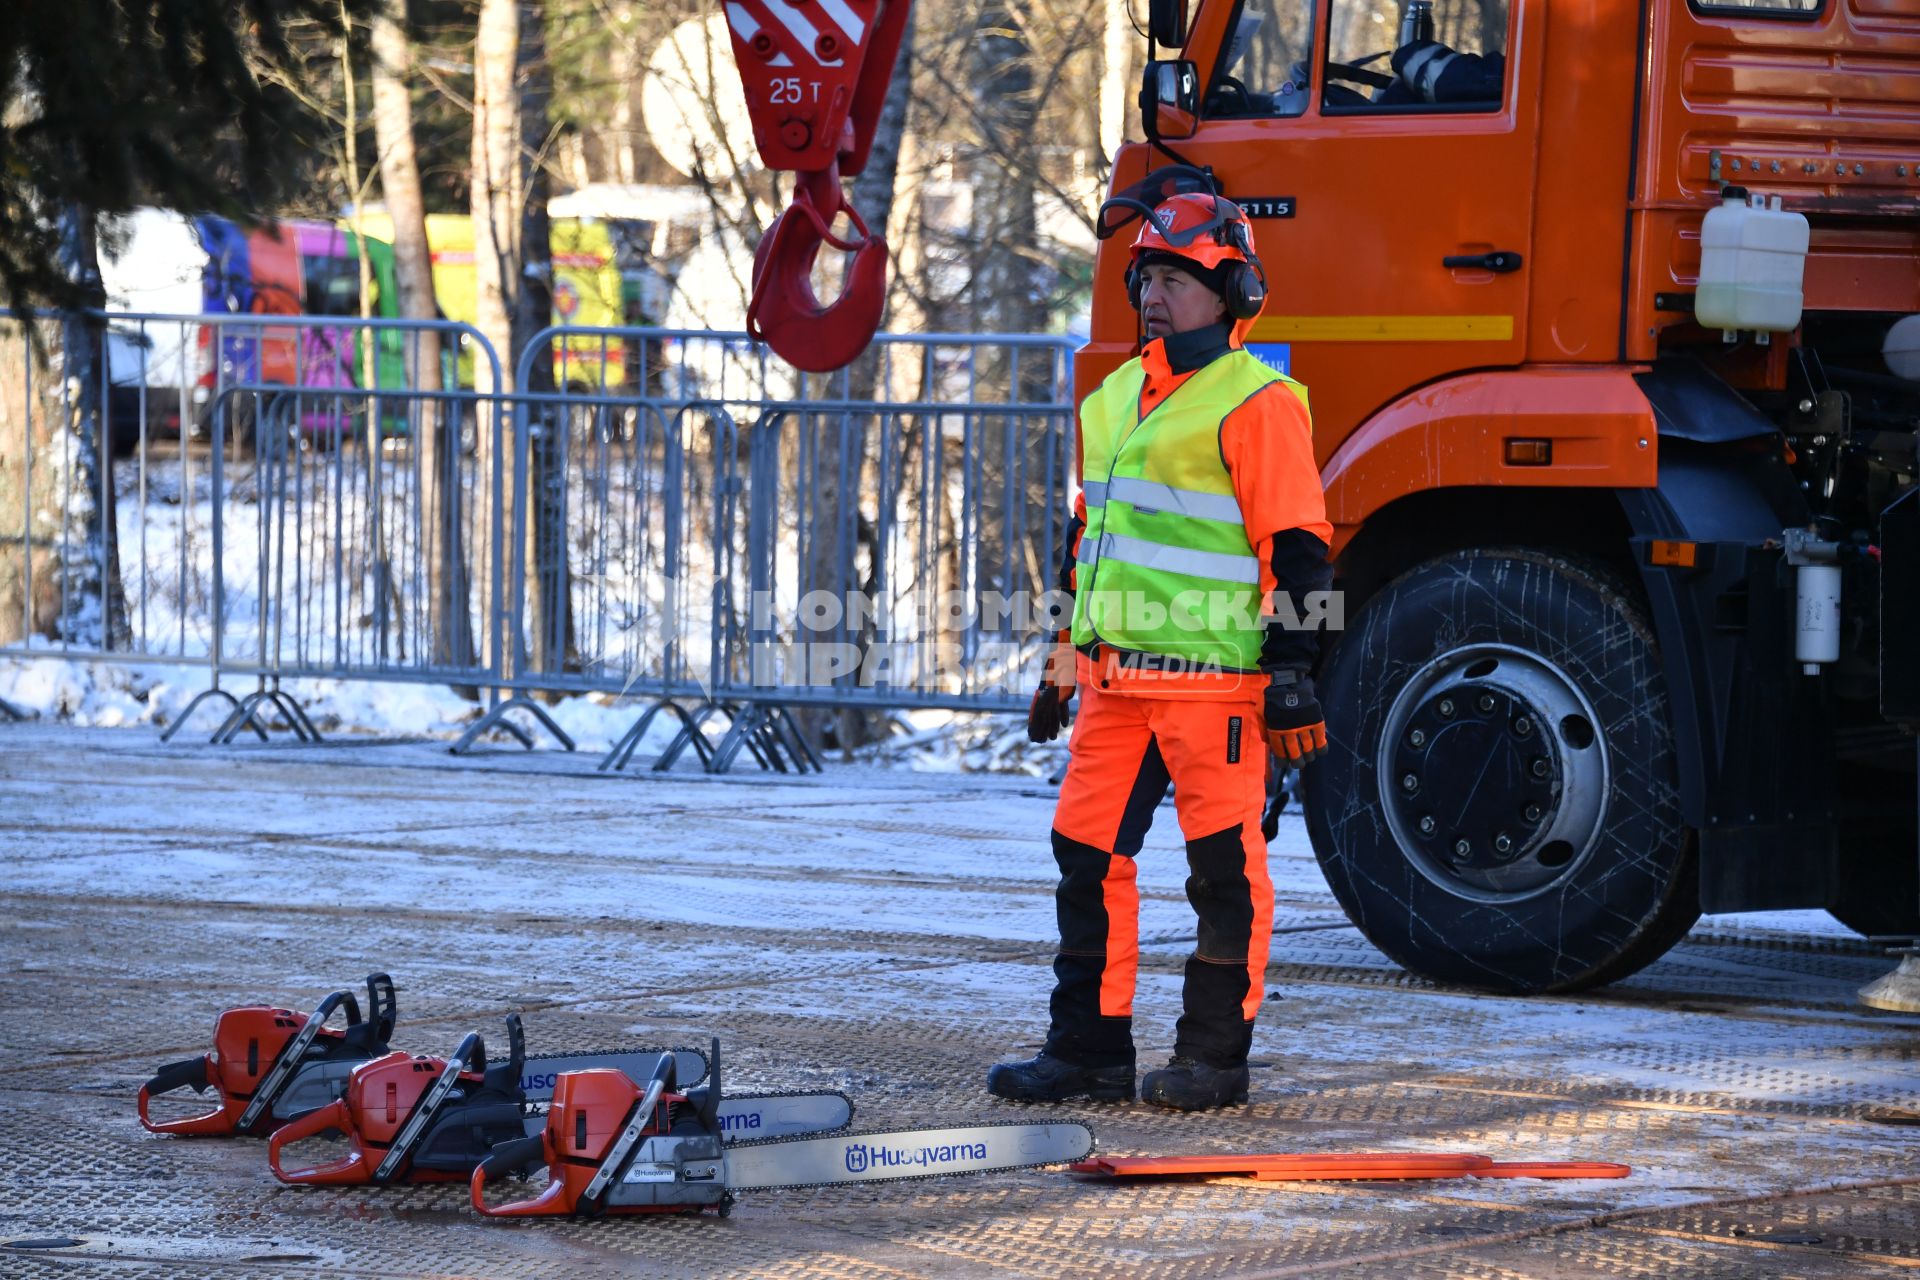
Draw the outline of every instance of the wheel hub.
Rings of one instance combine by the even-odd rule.
[[[1591,706],[1569,675],[1537,655],[1505,646],[1484,645],[1448,652],[1419,669],[1397,696],[1383,727],[1379,756],[1385,814],[1400,846],[1421,873],[1458,895],[1488,900],[1532,896],[1568,873],[1591,850],[1604,813],[1608,774],[1605,750]]]
[[[1511,864],[1555,806],[1558,774],[1548,736],[1539,731],[1540,711],[1510,691],[1483,682],[1468,682],[1433,693],[1414,709],[1394,755],[1396,786],[1394,802],[1420,839],[1434,846],[1438,856],[1459,870],[1493,869]]]

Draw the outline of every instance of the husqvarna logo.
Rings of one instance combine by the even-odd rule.
[[[844,1161],[847,1172],[858,1175],[872,1168],[884,1169],[907,1166],[934,1168],[944,1165],[987,1160],[987,1145],[983,1142],[912,1148],[891,1148],[882,1144],[850,1144],[846,1149]]]

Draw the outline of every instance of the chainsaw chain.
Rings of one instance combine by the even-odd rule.
[[[723,1144],[730,1147],[747,1143],[770,1143],[800,1139],[844,1135],[847,1128],[852,1124],[856,1109],[854,1101],[841,1090],[823,1089],[755,1090],[750,1089],[738,1094],[722,1094],[722,1102],[743,1096],[758,1099],[775,1099],[795,1097],[821,1098],[826,1097],[838,1098],[846,1105],[848,1118],[841,1125],[778,1138],[743,1140],[723,1136]],[[522,1102],[522,1115],[531,1118],[548,1116],[551,1110],[551,1100]],[[675,1109],[688,1104],[673,1103]],[[576,1056],[572,1055],[548,1055],[553,1056]]]
[[[850,1139],[872,1136],[887,1136],[961,1128],[1020,1127],[1051,1123],[1078,1125],[1087,1130],[1090,1138],[1089,1152],[1080,1159],[1090,1159],[1098,1155],[1097,1136],[1085,1121],[991,1120],[968,1124],[931,1125],[918,1129],[879,1129],[851,1132],[840,1130],[757,1139],[725,1144],[728,1149],[771,1146],[808,1141],[823,1137]],[[787,1184],[777,1187],[742,1188],[738,1194],[754,1194],[765,1191],[787,1191],[967,1177],[1045,1167],[1066,1162],[1057,1160],[1046,1160],[1017,1165],[1000,1166],[991,1170],[909,1174],[888,1177]]]

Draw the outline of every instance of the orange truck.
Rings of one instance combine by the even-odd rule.
[[[1910,0],[1398,0],[1151,0],[1141,142],[1116,154],[1115,192],[1176,164],[1201,170],[1251,213],[1272,296],[1247,345],[1309,386],[1345,621],[1317,672],[1333,750],[1300,779],[1315,854],[1341,904],[1368,938],[1406,968],[1445,981],[1516,993],[1578,989],[1621,978],[1659,957],[1705,912],[1817,908],[1872,936],[1920,933],[1915,737],[1920,721],[1920,318],[1920,3]],[[1080,397],[1138,347],[1123,280],[1127,236],[1113,236],[1098,251],[1090,340],[1075,365]]]

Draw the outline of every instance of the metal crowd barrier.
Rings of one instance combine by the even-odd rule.
[[[138,351],[157,351],[171,388],[115,357],[97,365],[102,417],[81,433],[72,380],[50,377],[21,330],[0,337],[0,654],[175,663],[209,668],[213,684],[165,733],[170,739],[204,701],[227,708],[216,741],[281,722],[303,740],[320,736],[282,683],[296,676],[427,682],[466,688],[489,704],[455,750],[498,728],[532,745],[519,711],[571,749],[543,700],[582,690],[635,700],[636,722],[601,765],[624,769],[653,722],[666,714],[679,730],[657,768],[692,750],[706,769],[726,769],[743,753],[768,768],[818,768],[790,708],[1016,710],[1045,631],[1032,610],[1055,579],[1072,445],[1070,348],[1062,338],[884,335],[854,367],[827,377],[798,374],[737,333],[554,328],[527,348],[559,351],[554,394],[487,395],[457,387],[451,353],[464,343],[499,372],[483,337],[466,325],[275,316],[113,316]],[[122,594],[105,618],[89,618],[71,584],[118,561]],[[593,356],[622,362],[619,379],[574,365]],[[237,698],[221,679],[253,678],[253,692]],[[48,604],[45,575],[58,565],[59,599]]]

